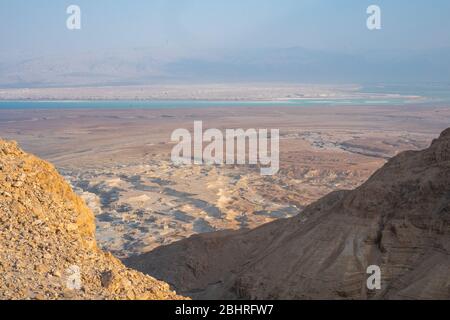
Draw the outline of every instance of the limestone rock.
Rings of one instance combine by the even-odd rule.
[[[0,141],[0,295],[0,299],[125,299],[140,297],[148,299],[178,299],[182,298],[169,289],[168,285],[136,271],[128,269],[118,260],[111,255],[103,252],[96,246],[94,217],[91,211],[50,164],[20,150],[15,142]],[[108,282],[98,276],[106,270],[110,270],[114,285],[104,285]],[[132,286],[129,279],[133,279]]]

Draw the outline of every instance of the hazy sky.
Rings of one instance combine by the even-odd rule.
[[[67,52],[117,48],[144,47],[156,47],[182,53],[223,48],[234,50],[242,48],[301,47],[349,52],[380,51],[404,49],[417,50],[450,47],[450,1],[446,0],[340,0],[137,0],[0,0],[0,50],[2,57],[10,57],[23,52],[31,56]],[[369,31],[366,27],[366,7],[371,4],[378,4],[382,10],[382,31]],[[78,31],[66,30],[66,8],[71,4],[80,5],[82,12],[82,29]]]

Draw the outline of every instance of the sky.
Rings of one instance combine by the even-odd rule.
[[[386,51],[395,50],[427,50],[450,46],[450,0],[369,0],[198,0],[0,0],[0,51],[5,58],[24,53],[33,56],[66,52],[139,47],[157,47],[177,53],[214,49],[237,50],[249,48],[278,48],[299,47],[340,52]],[[372,4],[380,5],[382,12],[382,30],[370,31],[366,28],[366,8]],[[72,31],[66,29],[66,8],[72,4],[80,5],[82,15],[82,30]]]
[[[324,82],[413,81],[450,81],[450,0],[176,0],[0,0],[0,86],[44,86],[128,83],[132,84],[168,82],[227,82],[250,81]],[[81,30],[70,30],[65,26],[69,15],[66,11],[70,5],[78,5],[81,10]],[[381,30],[368,30],[366,23],[368,16],[367,9],[372,4],[381,8]]]

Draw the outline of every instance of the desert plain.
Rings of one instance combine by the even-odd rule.
[[[193,234],[228,229],[253,228],[268,222],[301,214],[304,207],[334,190],[356,188],[391,157],[402,151],[424,149],[450,122],[450,106],[410,104],[401,106],[328,106],[230,107],[162,109],[0,109],[0,136],[4,139],[17,140],[25,150],[53,163],[78,194],[83,197],[96,216],[96,238],[101,247],[122,258],[130,257],[185,238]],[[169,139],[173,130],[180,128],[192,129],[196,120],[202,120],[204,128],[230,129],[275,128],[280,130],[280,171],[274,176],[262,176],[257,166],[243,165],[200,165],[178,166],[171,162],[170,153],[175,143]]]

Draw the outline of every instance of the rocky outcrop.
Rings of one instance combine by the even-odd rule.
[[[108,253],[103,252],[96,246],[94,217],[83,201],[74,193],[70,187],[50,164],[20,150],[15,143],[0,140],[0,299],[176,299],[181,298],[170,290],[168,285],[142,273],[126,268],[121,262]]]
[[[252,230],[231,231],[199,235],[124,261],[130,266],[170,283],[181,292],[195,298],[310,299],[450,299],[450,129],[448,129],[424,151],[404,152],[393,158],[360,187],[352,191],[341,191],[330,194],[308,207],[299,216],[274,222]],[[377,265],[381,268],[382,290],[369,290],[366,285],[368,265]]]

